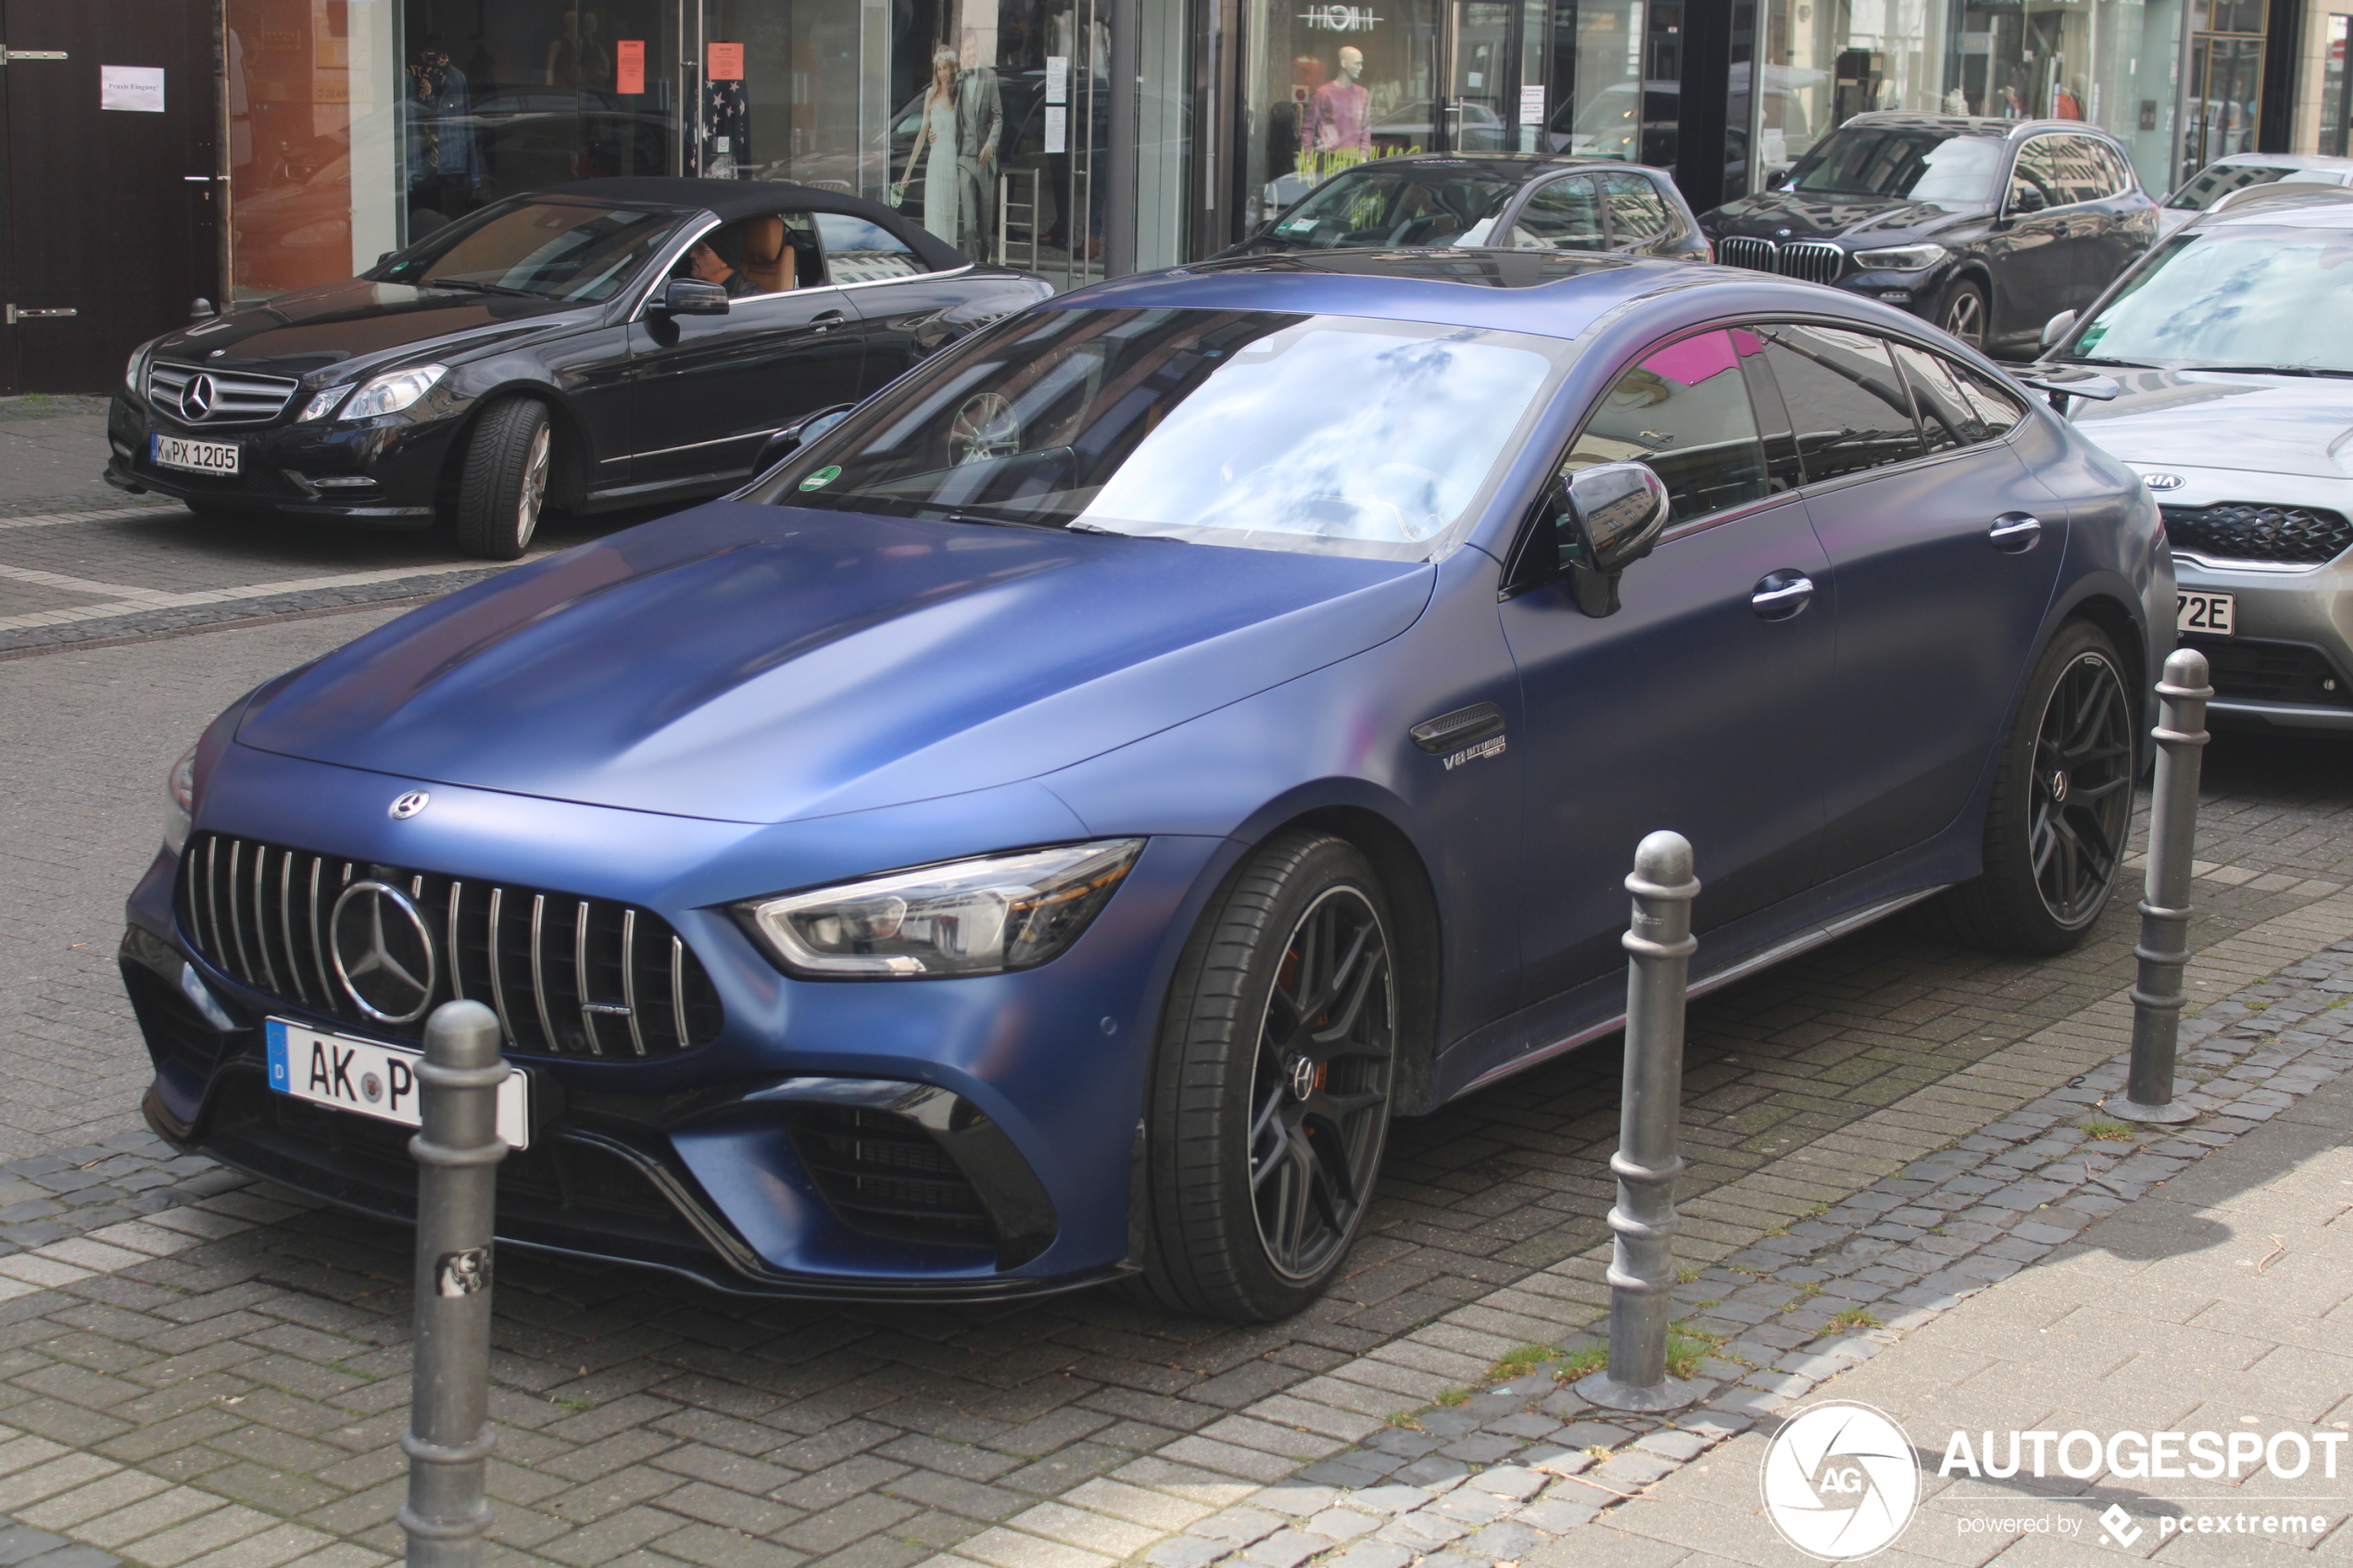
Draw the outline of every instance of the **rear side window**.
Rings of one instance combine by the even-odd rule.
[[[1868,333],[1812,325],[1777,324],[1762,329],[1768,363],[1790,419],[1806,483],[1814,483],[1917,458],[1925,450],[1914,420],[1911,397],[1896,370],[1886,341]]]
[[[2106,149],[2095,138],[2082,135],[2066,135],[2054,139],[2060,144],[2057,157],[2062,182],[2070,202],[2101,201],[2120,193],[2112,169],[2104,156]]]
[[[1763,497],[1769,493],[1765,448],[1742,371],[1742,357],[1762,347],[1750,334],[1718,329],[1683,339],[1653,353],[1621,376],[1594,408],[1563,467],[1564,473],[1610,461],[1643,461],[1666,482],[1674,521],[1680,521]]]
[[[1629,249],[1647,245],[1669,233],[1674,221],[1659,189],[1648,179],[1632,173],[1609,173],[1602,176],[1608,205],[1613,249]]]
[[[1930,352],[1900,342],[1891,345],[1894,357],[1912,396],[1925,449],[1931,454],[1961,449],[1982,441],[1978,420],[1949,375],[1944,361]]]
[[[2027,406],[2020,395],[2006,383],[1964,364],[1941,358],[1937,359],[1952,378],[1962,401],[1969,407],[1983,433],[1980,439],[1993,439],[2010,432],[2026,417]]]
[[[2064,205],[2070,198],[2063,194],[2056,157],[2056,136],[2036,136],[2027,141],[2018,151],[2008,187],[2008,206],[2028,210]]]
[[[918,275],[929,270],[905,243],[883,228],[864,219],[844,214],[818,213],[814,220],[826,257],[831,281],[836,283],[857,283]]]
[[[1575,176],[1553,181],[1535,191],[1526,202],[1505,244],[1514,248],[1602,250],[1604,241],[1600,194],[1592,178]]]

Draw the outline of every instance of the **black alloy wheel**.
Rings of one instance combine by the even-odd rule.
[[[2035,742],[2030,844],[2038,893],[2054,921],[2071,927],[2088,922],[2107,902],[2125,847],[2133,809],[2133,727],[2129,696],[2112,660],[2100,651],[2086,650],[2067,667],[2048,699]]]
[[[1973,282],[1965,280],[1956,283],[1948,293],[1940,310],[1938,324],[1951,335],[1982,352],[1986,349],[1989,311],[1989,303],[1983,289]]]
[[[1128,1286],[1143,1301],[1169,1311],[1251,1322],[1284,1317],[1308,1306],[1339,1272],[1368,1210],[1385,1141],[1400,1041],[1397,961],[1385,897],[1365,857],[1347,842],[1315,832],[1278,834],[1228,880],[1193,931],[1170,987],[1149,1095],[1146,1135],[1144,1273]]]
[[[2080,620],[2063,625],[2039,659],[2000,751],[1986,819],[1982,874],[1920,907],[1917,922],[1933,935],[1997,951],[2040,957],[2065,952],[2081,943],[2108,905],[2116,886],[2131,825],[2137,765],[2138,709],[2122,659],[2105,631]]]

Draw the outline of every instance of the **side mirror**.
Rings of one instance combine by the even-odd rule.
[[[791,454],[840,423],[856,406],[845,403],[817,411],[782,428],[770,436],[761,451],[754,466],[754,474],[764,474]]]
[[[1666,484],[1645,463],[1617,461],[1582,470],[1547,487],[1525,548],[1514,563],[1512,594],[1567,577],[1579,610],[1599,619],[1619,609],[1618,579],[1628,566],[1650,553],[1671,513]]]
[[[2068,411],[2067,398],[2076,397],[2107,403],[2121,396],[2124,389],[2118,380],[2085,367],[2037,363],[2030,366],[2007,368],[2012,378],[2025,385],[2052,395],[2052,406],[2063,415]]]
[[[2042,331],[2039,342],[2042,349],[2048,350],[2059,342],[2074,325],[2078,312],[2070,308],[2048,319]]]
[[[2007,207],[2012,213],[2030,214],[2044,210],[2047,205],[2045,197],[2041,191],[2031,186],[2015,189]]]
[[[724,315],[729,313],[730,302],[724,286],[697,280],[670,280],[654,307],[670,315]]]

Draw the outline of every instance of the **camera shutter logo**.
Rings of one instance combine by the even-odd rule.
[[[1919,1471],[1911,1442],[1893,1420],[1872,1407],[1846,1401],[1829,1401],[1806,1408],[1782,1425],[1768,1447],[1760,1475],[1761,1495],[1769,1518],[1785,1541],[1803,1553],[1825,1561],[1850,1561],[1873,1555],[1896,1539],[1909,1523],[1919,1498]]]
[[[396,1025],[417,1022],[429,1010],[437,974],[437,960],[427,922],[405,892],[387,884],[371,880],[352,884],[338,897],[329,918],[329,943],[334,972],[345,992],[366,1016],[379,1022]]]

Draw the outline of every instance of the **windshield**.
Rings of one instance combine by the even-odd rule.
[[[1331,316],[1198,309],[1072,309],[1032,312],[970,341],[899,383],[782,467],[751,497],[781,504],[1022,526],[1061,527],[1221,545],[1420,559],[1450,527],[1473,516],[1571,351],[1564,342],[1507,332]]]
[[[382,281],[581,302],[602,302],[616,294],[678,226],[682,214],[583,203],[535,201],[495,208],[426,238],[377,275]]]
[[[1334,177],[1316,189],[1274,226],[1274,237],[1303,247],[1444,245],[1499,210],[1520,182],[1467,167],[1449,168],[1422,164],[1393,169],[1362,168]]]
[[[2234,227],[2208,233],[2186,232],[2165,243],[2073,339],[2066,357],[2194,369],[2203,365],[2353,373],[2353,232]]]
[[[2166,197],[2163,205],[2171,208],[2202,212],[2236,190],[2277,182],[2293,172],[2288,168],[2248,164],[2216,165],[2209,167]]]
[[[1793,170],[1791,186],[1805,193],[1892,197],[1957,207],[1991,205],[2004,145],[1998,139],[1912,128],[1850,127],[1832,132],[1805,157]]]

